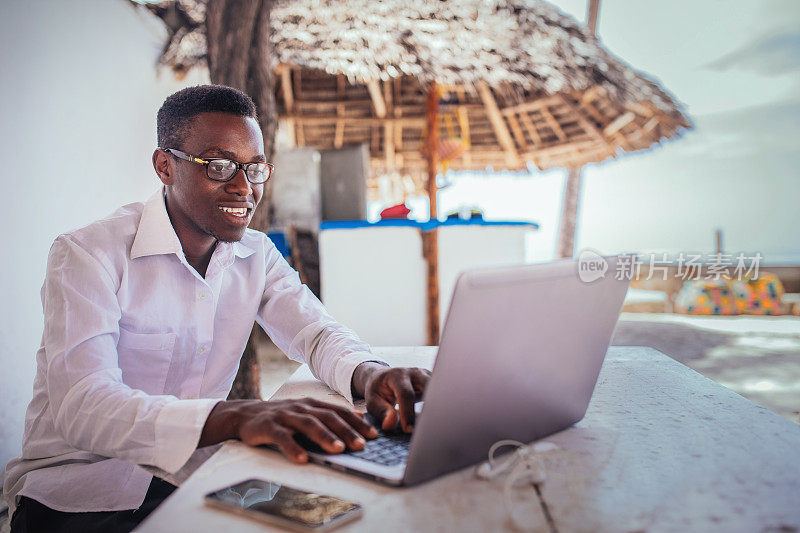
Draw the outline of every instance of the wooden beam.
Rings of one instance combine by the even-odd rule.
[[[456,111],[459,118],[459,123],[462,129],[461,133],[463,142],[467,145],[467,149],[462,155],[465,165],[469,167],[472,166],[471,147],[471,137],[469,123],[469,117],[467,108],[464,106],[458,106],[457,111]],[[459,96],[460,100],[464,91],[464,90],[461,86]]]
[[[281,86],[285,109],[287,114],[294,112],[294,97],[292,89],[291,74],[291,68],[287,65],[282,65],[280,70],[281,82]],[[286,119],[285,126],[287,128],[288,140],[289,146],[293,148],[297,146],[296,129],[295,121],[292,119]]]
[[[519,157],[512,138],[505,123],[502,115],[490,88],[486,82],[480,81],[477,84],[477,89],[485,107],[491,124],[501,146],[504,150],[506,155],[506,164],[512,167],[519,167]]]
[[[599,85],[596,85],[584,91],[581,97],[581,102],[588,102],[593,100],[597,98],[598,96],[607,94],[605,88]]]
[[[394,129],[394,138],[395,150],[398,151],[402,150],[403,146],[403,128],[404,124],[402,120],[393,121]]]
[[[388,169],[395,168],[396,164],[395,155],[394,130],[393,124],[390,122],[386,122],[383,129],[385,164]]]
[[[615,134],[625,126],[635,119],[636,116],[633,112],[629,111],[615,119],[609,124],[604,128],[603,132],[605,136],[609,137]]]
[[[653,117],[647,123],[646,122],[642,128],[643,131],[648,133],[652,131],[658,124],[659,121],[657,117]]]
[[[534,101],[526,102],[506,107],[501,110],[501,113],[506,116],[520,114],[526,112],[537,111],[547,106],[561,103],[561,96],[553,96],[551,97],[546,97],[540,98]]]
[[[345,112],[345,108],[344,104],[337,104],[337,119],[335,125],[334,143],[334,147],[337,149],[341,148],[343,144],[345,123],[343,119]]]
[[[284,100],[285,107],[287,114],[292,113],[294,109],[294,97],[292,89],[291,70],[288,66],[285,66],[280,70],[282,95]]]
[[[629,103],[625,105],[626,109],[632,111],[641,116],[649,118],[649,117],[653,117],[654,113],[650,108],[645,105],[638,103]]]
[[[567,141],[567,137],[560,125],[551,112],[549,111],[548,106],[544,106],[540,111],[548,125],[560,141]]]
[[[522,155],[530,157],[548,158],[586,149],[602,149],[608,146],[603,143],[599,143],[593,140],[591,141],[586,141],[567,143],[560,143],[552,144],[546,147],[533,150]]]
[[[541,136],[539,135],[538,131],[527,113],[520,113],[519,117],[523,125],[534,143],[535,147],[537,147],[542,144]]]
[[[424,127],[425,121],[425,117],[408,117],[392,119],[388,118],[352,117],[345,116],[317,115],[311,115],[294,114],[290,115],[280,115],[280,119],[294,119],[297,124],[301,124],[309,126],[328,125],[334,124],[338,122],[342,122],[348,125],[367,127],[376,126],[381,126],[386,123],[400,124],[404,127],[413,127],[420,128]]]
[[[516,140],[517,144],[522,151],[527,151],[528,147],[521,127],[515,115],[507,115],[506,118],[510,127],[515,140]]]
[[[292,80],[293,98],[295,101],[298,99],[302,99],[302,89],[301,80],[302,78],[300,70],[295,71],[293,76],[291,76]]]
[[[377,117],[382,118],[386,116],[387,110],[383,95],[381,91],[379,80],[371,80],[366,83],[373,106],[374,111]]]
[[[603,116],[591,101],[583,101],[581,98],[581,109],[583,109],[596,120],[598,124],[603,125],[607,123],[607,118]]]
[[[566,98],[562,96],[563,103],[576,115],[579,125],[586,131],[589,136],[594,138],[601,142],[606,143],[606,140],[601,129],[583,116],[582,108],[572,102]]]

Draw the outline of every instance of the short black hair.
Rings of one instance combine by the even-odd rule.
[[[198,114],[206,112],[221,112],[234,114],[239,116],[257,118],[256,106],[253,101],[248,95],[237,89],[222,85],[199,85],[183,89],[167,97],[157,114],[157,138],[158,146],[162,148],[182,148],[183,141],[188,134],[192,119]]]

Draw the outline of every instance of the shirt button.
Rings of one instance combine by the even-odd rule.
[[[204,345],[203,345],[199,347],[198,352],[199,354],[203,354],[207,351],[207,347]]]
[[[208,294],[205,292],[200,292],[198,295],[198,296],[200,300],[204,300],[207,298]]]

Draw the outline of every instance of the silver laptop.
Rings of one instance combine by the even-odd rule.
[[[383,432],[378,439],[369,441],[365,450],[334,455],[309,451],[312,461],[392,485],[413,485],[484,460],[491,445],[502,438],[530,442],[568,427],[584,417],[627,290],[629,282],[615,277],[617,257],[601,258],[606,268],[588,273],[595,280],[587,282],[580,262],[570,260],[544,264],[466,271],[459,276],[455,286],[432,375],[413,434]]]

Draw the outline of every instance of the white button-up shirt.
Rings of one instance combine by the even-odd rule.
[[[188,264],[167,213],[161,190],[147,202],[126,205],[107,218],[57,238],[50,252],[42,295],[45,327],[37,359],[34,395],[27,411],[22,456],[8,463],[4,489],[13,514],[18,496],[27,496],[53,509],[70,512],[135,509],[142,503],[154,471],[163,471],[181,480],[209,454],[207,449],[195,451],[205,420],[214,405],[228,395],[254,321],[260,324],[279,348],[291,358],[308,364],[316,376],[349,400],[353,372],[358,364],[377,359],[353,332],[335,322],[263,233],[248,229],[240,243],[217,243],[204,278]]]

